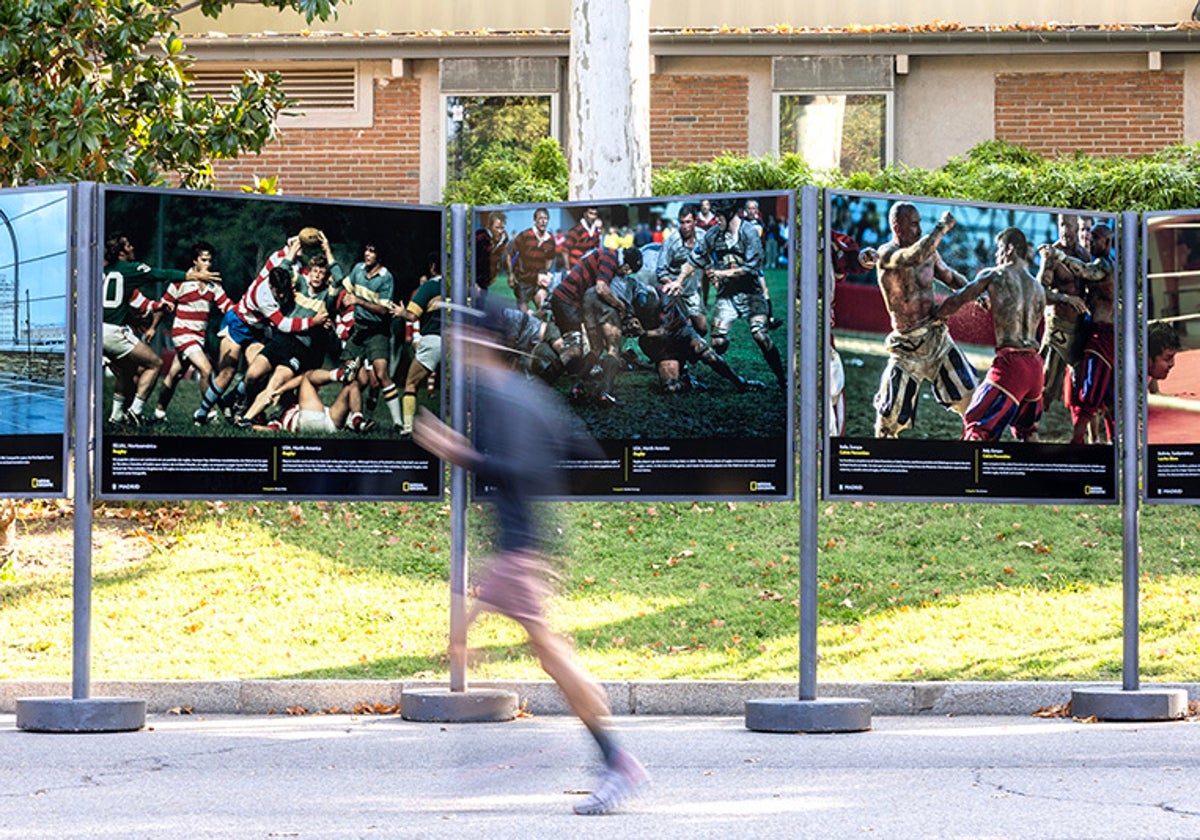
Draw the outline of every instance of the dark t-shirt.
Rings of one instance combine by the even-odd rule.
[[[577,422],[555,392],[515,371],[488,368],[478,373],[475,392],[476,447],[483,457],[474,467],[482,482],[495,487],[494,498],[499,528],[498,544],[501,551],[542,548],[544,540],[532,507],[534,499],[563,495],[563,484],[558,462],[566,457],[599,457],[599,447],[578,428]]]

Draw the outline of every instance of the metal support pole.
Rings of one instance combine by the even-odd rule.
[[[80,248],[76,291],[73,406],[74,422],[73,616],[73,663],[72,698],[82,700],[90,697],[90,642],[92,579],[92,535],[93,521],[91,468],[93,451],[92,426],[95,408],[92,398],[93,386],[102,394],[102,382],[95,382],[95,283],[91,281],[100,274],[95,262],[93,248]],[[81,222],[79,231],[82,243],[90,243],[94,237],[92,213],[77,209]]]
[[[96,184],[81,184],[76,187],[73,211],[74,254],[76,307],[74,313],[73,390],[74,519],[73,524],[73,662],[71,698],[47,698],[25,699],[17,701],[17,727],[37,732],[112,732],[138,730],[145,725],[146,703],[140,698],[90,698],[90,642],[92,587],[92,468],[93,444],[92,423],[96,410],[92,393],[102,393],[102,383],[97,381],[95,320],[97,316],[95,292],[102,268],[96,261],[98,214]]]
[[[1139,683],[1139,555],[1140,549],[1139,490],[1139,407],[1145,380],[1143,368],[1138,362],[1139,333],[1138,298],[1138,251],[1140,227],[1137,212],[1124,212],[1121,216],[1119,291],[1119,344],[1116,398],[1119,424],[1117,429],[1122,471],[1122,611],[1123,645],[1122,686],[1119,692],[1108,687],[1079,689],[1072,692],[1072,713],[1076,717],[1131,721],[1146,721],[1181,719],[1187,714],[1187,692],[1182,689],[1141,690]]]
[[[1139,600],[1140,536],[1139,448],[1139,386],[1143,381],[1138,363],[1138,347],[1139,325],[1137,297],[1138,235],[1139,231],[1137,213],[1122,213],[1121,263],[1119,276],[1120,346],[1119,386],[1115,395],[1118,411],[1122,485],[1123,564],[1123,653],[1122,686],[1125,691],[1137,691],[1139,687],[1139,633],[1140,623]]]
[[[817,398],[819,384],[817,326],[820,322],[818,307],[818,277],[815,269],[818,264],[817,232],[818,204],[816,189],[807,189],[801,192],[800,219],[809,226],[800,238],[801,287],[799,311],[800,350],[799,381],[799,436],[800,456],[798,493],[800,501],[799,604],[799,701],[813,701],[817,695],[818,602],[817,531],[818,458],[819,446]]]
[[[818,626],[817,511],[819,441],[818,426],[818,340],[820,319],[818,301],[818,193],[816,187],[803,187],[800,193],[800,305],[798,325],[800,344],[799,454],[800,540],[799,699],[779,698],[746,701],[745,724],[751,730],[778,732],[852,732],[870,729],[873,704],[868,700],[845,698],[817,699],[817,630]]]
[[[449,690],[421,688],[403,691],[401,697],[401,716],[407,720],[422,722],[492,722],[512,720],[516,717],[519,699],[516,693],[501,689],[468,689],[466,660],[468,559],[467,550],[467,472],[462,466],[452,465],[450,483],[451,523]],[[444,325],[449,335],[450,426],[456,431],[468,436],[467,408],[468,388],[460,325],[462,318],[460,309],[451,309],[444,314]],[[468,301],[468,207],[462,204],[453,204],[451,208],[450,299],[453,304],[464,307]]]
[[[466,598],[468,575],[466,535],[467,484],[465,468],[452,464],[450,473],[451,527],[450,610],[450,691],[463,693],[467,688],[466,641]],[[466,375],[460,330],[456,328],[461,317],[454,310],[449,313],[450,350],[450,426],[463,435],[468,435],[466,403],[467,396]],[[467,207],[456,203],[451,208],[451,252],[454,256],[451,268],[451,302],[465,306],[467,302],[466,260],[457,258],[467,252]]]

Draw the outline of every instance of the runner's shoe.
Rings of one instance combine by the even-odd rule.
[[[639,793],[649,782],[649,775],[643,766],[629,752],[621,751],[618,755],[613,766],[606,771],[596,789],[582,802],[574,806],[573,812],[580,815],[603,815],[613,813],[621,804]]]

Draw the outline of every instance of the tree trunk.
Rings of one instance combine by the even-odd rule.
[[[649,84],[650,74],[649,32],[649,0],[572,0],[568,137],[568,155],[570,162],[570,198],[578,200],[650,196]]]

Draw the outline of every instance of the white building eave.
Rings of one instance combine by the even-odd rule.
[[[1160,52],[1200,52],[1200,26],[1182,25],[1178,27],[1018,29],[969,29],[945,31],[816,31],[788,32],[656,31],[651,33],[651,53],[655,56],[692,56],[905,54],[909,55],[968,54],[980,55]],[[216,34],[184,36],[190,52],[196,59],[212,61],[280,60],[367,60],[461,58],[528,56],[566,56],[569,51],[569,33],[562,31],[443,33],[320,33],[290,34],[270,33],[230,36]]]

